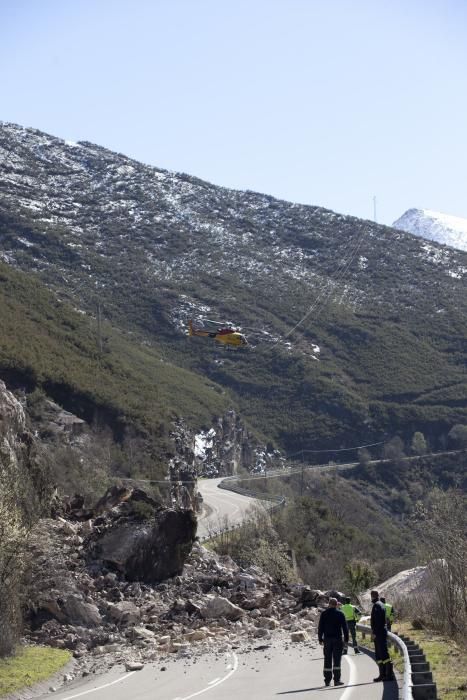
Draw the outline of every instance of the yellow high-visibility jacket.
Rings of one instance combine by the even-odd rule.
[[[392,625],[393,621],[394,623],[394,619],[395,615],[393,607],[391,604],[385,603],[386,615],[386,617]]]
[[[340,609],[344,614],[347,622],[352,621],[358,622],[360,618],[361,614],[357,607],[350,604],[343,604]]]

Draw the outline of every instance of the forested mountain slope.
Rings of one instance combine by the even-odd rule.
[[[436,444],[454,423],[467,422],[467,360],[466,295],[467,254],[382,226],[315,207],[293,204],[260,194],[227,190],[182,174],[176,174],[150,167],[89,143],[71,144],[34,130],[4,123],[0,128],[0,256],[11,266],[38,273],[46,285],[93,318],[99,305],[104,319],[169,353],[171,361],[225,387],[255,431],[287,450],[346,446],[399,433],[407,436],[420,429]],[[231,321],[244,327],[251,345],[246,351],[226,352],[211,342],[185,336],[186,321],[207,318]],[[295,331],[290,332],[310,308],[312,312]]]
[[[142,465],[147,464],[147,475],[162,477],[167,474],[167,457],[174,452],[169,439],[175,420],[182,416],[193,425],[211,426],[212,416],[222,415],[232,403],[222,393],[222,389],[203,377],[173,364],[169,356],[159,347],[133,334],[123,333],[106,322],[101,329],[101,344],[99,344],[96,320],[84,315],[58,299],[36,277],[12,269],[4,263],[0,263],[0,376],[10,388],[22,389],[29,393],[39,390],[96,428],[111,429],[115,443],[125,446],[132,440],[147,453],[127,458],[123,473],[135,474]]]

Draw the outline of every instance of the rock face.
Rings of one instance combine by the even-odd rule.
[[[0,583],[0,654],[9,654],[17,640],[18,633],[21,628],[20,617],[20,600],[27,563],[24,550],[27,534],[41,514],[49,495],[45,468],[36,438],[27,429],[26,416],[22,405],[0,380]]]
[[[241,469],[254,473],[263,473],[268,468],[283,466],[284,458],[279,451],[260,444],[254,436],[249,432],[241,419],[235,411],[231,410],[213,420],[211,427],[198,433],[192,433],[182,421],[178,422],[172,434],[176,454],[171,463],[170,474],[172,483],[181,482],[178,488],[173,489],[173,500],[183,507],[196,507],[195,479],[199,476],[212,477],[234,475]]]
[[[22,406],[12,393],[8,391],[4,382],[0,380],[0,444],[3,456],[9,455],[11,459],[15,460],[15,454],[16,448],[19,443],[19,437],[25,430],[25,414]]]

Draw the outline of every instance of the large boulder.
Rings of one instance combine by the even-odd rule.
[[[100,625],[102,621],[99,611],[96,605],[86,602],[81,598],[75,595],[69,595],[64,604],[64,611],[68,619],[72,624],[81,625],[87,627],[95,627]]]
[[[115,604],[110,604],[108,610],[108,617],[116,623],[123,626],[130,625],[135,625],[141,621],[141,610],[131,601],[122,601]]]
[[[185,560],[191,549],[196,533],[196,518],[193,511],[161,508],[147,519],[125,517],[113,519],[101,532],[97,531],[92,534],[92,543],[90,547],[90,559],[99,560],[106,566],[121,572],[127,580],[154,583],[162,581],[182,573]]]
[[[328,603],[329,595],[320,590],[310,589],[308,586],[302,589],[299,601],[303,608],[310,607],[325,607]]]
[[[226,598],[219,596],[209,595],[205,604],[201,609],[201,614],[203,618],[212,619],[225,618],[228,620],[235,621],[241,619],[245,613],[242,609],[232,603]]]
[[[387,599],[387,601],[393,603],[407,598],[411,598],[418,594],[425,595],[430,587],[430,566],[420,566],[402,571],[372,588],[378,590],[379,594]],[[360,603],[364,610],[370,611],[371,607],[370,588],[359,596]]]

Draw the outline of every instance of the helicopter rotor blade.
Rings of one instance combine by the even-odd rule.
[[[234,324],[227,322],[220,322],[209,319],[201,319],[205,322],[210,323],[223,327],[227,326],[231,326]]]

